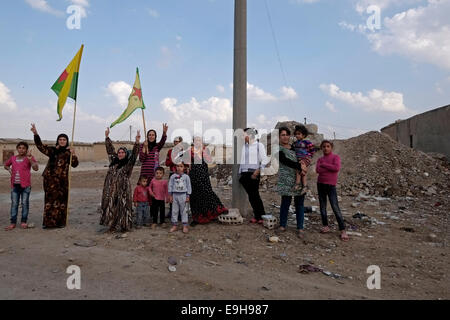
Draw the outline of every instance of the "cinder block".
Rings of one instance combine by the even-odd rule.
[[[267,229],[272,230],[276,228],[278,224],[278,219],[275,217],[271,215],[265,215],[267,216],[263,216],[263,223],[264,227],[269,228]]]

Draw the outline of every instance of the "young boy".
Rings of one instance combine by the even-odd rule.
[[[171,218],[173,226],[170,231],[170,234],[178,230],[178,217],[180,214],[182,218],[183,228],[183,233],[188,233],[188,215],[185,209],[187,203],[189,203],[192,192],[190,177],[184,173],[185,167],[184,163],[180,163],[176,165],[177,169],[177,173],[173,175],[170,179],[168,188],[170,204],[171,202],[173,204],[172,209],[172,216]]]
[[[138,184],[134,191],[133,199],[134,205],[136,208],[136,229],[141,229],[148,214],[149,206],[149,201],[148,182],[148,178],[142,175],[139,179]]]
[[[22,211],[21,226],[24,230],[28,228],[27,222],[29,210],[29,200],[31,189],[31,167],[35,171],[39,170],[38,164],[32,155],[26,142],[20,142],[16,147],[18,154],[17,156],[13,156],[4,164],[4,168],[10,172],[11,176],[11,197],[12,201],[10,215],[11,213],[11,224],[6,229],[6,231],[10,231],[16,228],[19,202],[21,197]]]
[[[168,200],[168,181],[162,179],[165,173],[164,168],[158,167],[155,173],[155,177],[152,181],[149,187],[149,193],[152,198],[151,214],[153,221],[152,229],[155,229],[158,222],[158,213],[159,211],[160,220],[159,224],[162,225],[165,223],[165,201]]]
[[[309,133],[306,127],[301,125],[295,127],[295,131],[294,133],[297,140],[292,146],[292,148],[296,153],[297,159],[302,167],[302,172],[298,171],[297,173],[295,190],[300,190],[302,195],[306,194],[307,179],[306,178],[309,165],[310,166],[312,158],[315,152],[315,148],[312,142],[306,139]]]

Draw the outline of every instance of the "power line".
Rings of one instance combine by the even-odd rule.
[[[277,39],[272,20],[267,0],[264,0],[269,23],[275,47],[278,60],[283,79],[285,84],[286,88],[289,88],[289,84],[287,78],[287,76],[284,68],[283,65],[279,48]],[[292,97],[288,97],[289,104],[292,110],[294,110],[292,102]]]

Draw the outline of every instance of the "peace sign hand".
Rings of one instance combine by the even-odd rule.
[[[32,123],[31,126],[31,131],[34,135],[38,135],[36,127],[34,123]]]
[[[141,136],[140,131],[139,129],[137,132],[136,141],[136,143],[140,143]]]
[[[167,123],[164,123],[163,126],[163,133],[166,134],[168,130],[168,126]]]
[[[110,133],[110,129],[109,126],[105,132],[106,139],[107,138],[108,138]]]

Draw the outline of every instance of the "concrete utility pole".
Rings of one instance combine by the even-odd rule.
[[[235,0],[235,4],[234,59],[233,114],[233,131],[246,129],[247,123],[247,0]],[[247,201],[245,191],[239,182],[239,164],[238,153],[240,153],[236,137],[233,141],[234,158],[233,173],[232,177],[233,181],[232,194],[232,207],[240,210],[241,215],[246,216]]]

